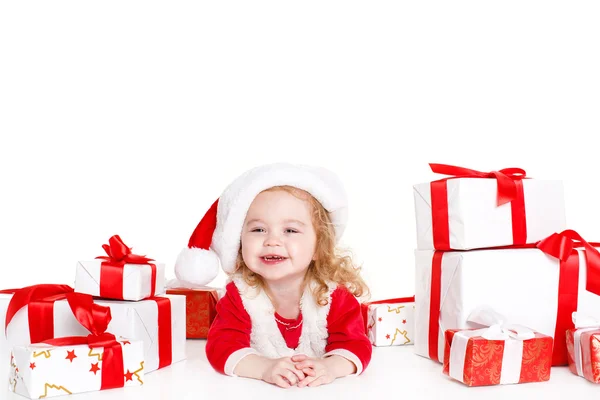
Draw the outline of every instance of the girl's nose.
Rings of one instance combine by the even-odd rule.
[[[281,240],[278,234],[273,233],[269,233],[266,238],[264,244],[266,246],[280,246],[281,244]]]

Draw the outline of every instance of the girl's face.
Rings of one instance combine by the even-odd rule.
[[[241,236],[243,261],[251,271],[261,276],[267,282],[281,282],[289,280],[303,279],[308,268],[315,254],[316,244],[316,233],[312,224],[311,211],[308,201],[299,198],[283,190],[276,190],[263,192],[256,196],[247,213]]]

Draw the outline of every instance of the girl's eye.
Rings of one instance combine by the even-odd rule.
[[[252,232],[257,232],[261,233],[265,231],[264,230],[263,228],[255,228],[250,231]]]
[[[285,232],[288,233],[298,233],[298,231],[294,229],[293,229],[289,228],[291,229],[286,229]]]

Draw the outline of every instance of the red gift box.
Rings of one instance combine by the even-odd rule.
[[[216,305],[219,298],[216,288],[195,289],[179,288],[167,289],[167,294],[186,295],[186,338],[203,339],[207,338],[209,329],[216,315]]]
[[[541,382],[549,380],[552,357],[552,347],[553,341],[551,337],[537,332],[533,338],[526,340],[510,339],[502,340],[490,340],[480,336],[461,338],[466,341],[466,348],[464,348],[464,364],[455,367],[451,364],[455,361],[451,356],[453,342],[457,333],[464,332],[472,332],[476,330],[446,330],[446,342],[443,369],[443,373],[452,377],[462,382],[468,386],[479,386],[518,383]],[[522,350],[509,351],[513,354],[520,354],[520,358],[510,355],[507,346],[510,341],[519,342],[516,347]]]
[[[469,386],[480,386],[517,383],[540,382],[549,380],[552,361],[553,341],[552,337],[535,332],[529,328],[518,325],[505,325],[506,318],[490,309],[485,307],[481,307],[471,312],[469,316],[469,322],[486,328],[480,329],[456,330],[445,330],[445,339],[443,373]]]
[[[568,363],[570,371],[577,375],[581,376],[593,383],[600,383],[600,321],[593,320],[588,317],[577,316],[578,313],[573,313],[573,319],[577,329],[569,329],[566,333],[566,342],[568,354]]]

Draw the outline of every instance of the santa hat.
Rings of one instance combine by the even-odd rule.
[[[272,187],[287,185],[306,191],[318,200],[329,213],[338,241],[345,229],[347,220],[347,198],[344,187],[336,175],[325,168],[283,163],[277,163],[257,167],[246,172],[232,182],[212,205],[193,232],[187,247],[179,254],[175,266],[175,273],[178,279],[191,286],[203,286],[212,281],[218,274],[219,263],[226,273],[234,272],[241,241],[241,233],[247,212],[254,198],[263,191]]]

